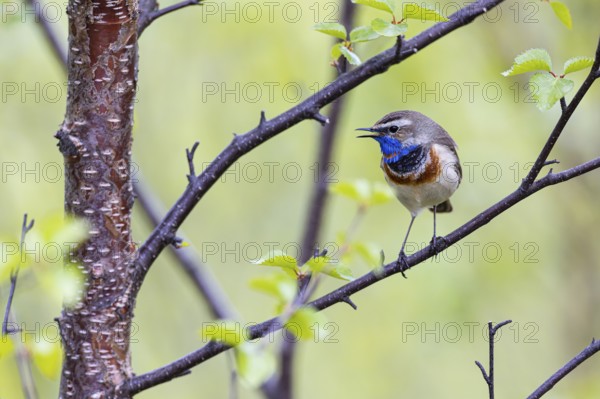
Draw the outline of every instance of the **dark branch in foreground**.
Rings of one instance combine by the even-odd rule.
[[[527,397],[527,399],[538,399],[553,388],[558,382],[585,361],[596,353],[600,351],[600,342],[593,339],[590,345],[589,345],[554,374],[537,389],[532,394]]]
[[[550,174],[538,180],[525,191],[518,189],[446,236],[438,245],[443,250],[464,238],[486,224],[499,215],[519,202],[546,187],[564,182],[596,169],[600,168],[600,157],[559,173]],[[201,348],[169,364],[148,373],[137,376],[129,381],[121,388],[134,394],[170,380],[180,373],[213,357],[231,348],[223,343],[213,341]],[[400,272],[402,268],[396,261],[384,266],[380,271],[369,273],[307,304],[319,310],[326,309],[337,303],[344,302],[346,298],[384,279]],[[278,318],[274,318],[256,325],[249,329],[249,339],[259,338],[282,328]],[[432,257],[431,245],[407,257],[407,264],[412,267]]]
[[[497,331],[504,326],[512,322],[512,320],[506,320],[506,321],[499,323],[494,327],[492,321],[488,322],[488,332],[489,354],[489,373],[487,373],[483,365],[478,361],[474,361],[480,370],[485,381],[488,386],[489,395],[489,399],[494,399],[494,356],[495,336]]]
[[[398,58],[397,45],[373,57],[357,68],[344,74],[321,90],[291,109],[270,120],[261,121],[260,125],[245,134],[235,136],[233,140],[216,158],[193,183],[188,185],[182,195],[176,202],[159,225],[139,249],[134,272],[132,277],[133,291],[130,297],[134,300],[147,272],[162,250],[172,242],[177,230],[195,206],[225,171],[239,158],[261,144],[302,121],[314,118],[317,111],[373,76],[383,73],[391,66],[413,55],[438,39],[471,22],[476,18],[502,2],[504,0],[480,0],[461,9],[449,17],[449,21],[437,24],[411,39],[403,43]]]

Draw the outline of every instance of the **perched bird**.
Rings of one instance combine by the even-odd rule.
[[[432,249],[436,255],[436,212],[452,212],[452,206],[449,199],[459,186],[462,176],[462,171],[457,153],[457,145],[448,133],[433,120],[418,112],[405,110],[389,113],[369,128],[356,129],[370,132],[370,134],[359,136],[373,138],[379,143],[382,155],[381,164],[386,180],[399,200],[411,212],[411,219],[399,256],[399,261],[405,262],[404,249],[415,218],[423,209],[428,208],[434,213],[434,229],[432,241]]]

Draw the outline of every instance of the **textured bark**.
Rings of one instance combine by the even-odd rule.
[[[70,0],[68,6],[69,24],[68,95],[65,119],[57,135],[59,147],[65,158],[65,209],[67,214],[85,218],[89,223],[89,239],[72,253],[67,267],[77,267],[85,277],[80,299],[75,304],[65,305],[59,323],[65,353],[60,391],[60,398],[97,398],[116,397],[114,388],[132,376],[129,342],[133,302],[129,295],[130,268],[135,254],[130,228],[130,217],[134,198],[130,176],[130,159],[132,120],[137,73],[137,0],[104,1],[100,0]]]

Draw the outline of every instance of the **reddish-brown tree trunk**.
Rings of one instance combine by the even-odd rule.
[[[60,390],[60,398],[103,398],[116,396],[114,388],[131,376],[129,341],[132,313],[129,291],[130,270],[135,251],[131,235],[130,216],[134,198],[130,176],[130,159],[133,104],[136,87],[137,63],[137,0],[70,0],[68,6],[69,24],[68,95],[65,119],[57,135],[59,146],[65,161],[65,209],[67,214],[85,218],[89,223],[89,238],[72,255],[67,267],[78,267],[85,279],[80,299],[73,305],[65,306],[59,321],[65,355]]]

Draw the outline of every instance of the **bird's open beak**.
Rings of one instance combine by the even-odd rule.
[[[354,130],[357,130],[370,132],[373,134],[360,135],[356,137],[358,138],[369,138],[378,137],[380,134],[376,131],[371,128],[358,128]]]

